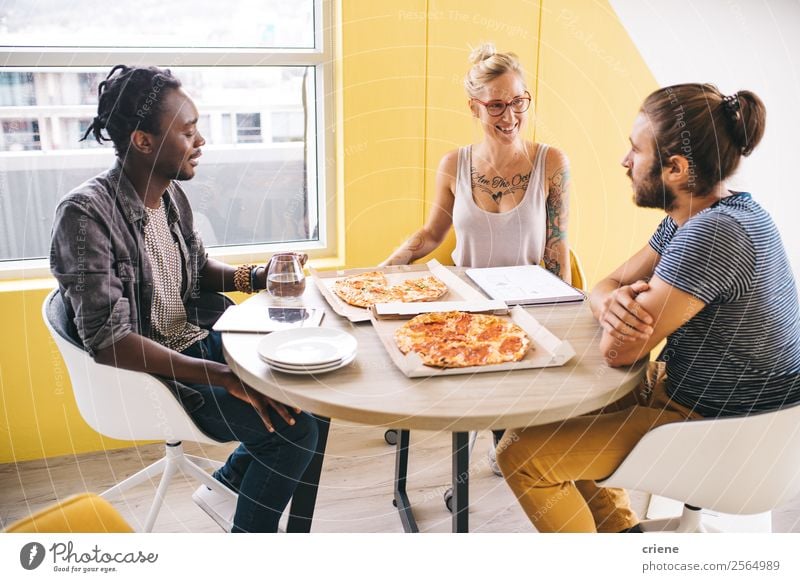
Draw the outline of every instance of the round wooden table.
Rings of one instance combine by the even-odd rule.
[[[453,520],[454,531],[467,531],[468,431],[521,427],[560,421],[596,410],[624,396],[638,384],[646,368],[646,359],[626,368],[609,368],[603,360],[598,349],[602,331],[591,314],[588,303],[527,308],[528,312],[560,339],[569,341],[577,355],[561,367],[408,379],[393,363],[370,323],[354,324],[335,314],[309,278],[302,305],[326,309],[326,314],[321,326],[346,330],[358,340],[358,355],[353,363],[341,369],[318,375],[291,375],[271,370],[258,356],[257,345],[263,336],[258,334],[223,333],[223,346],[226,359],[235,373],[254,388],[283,403],[298,407],[326,420],[334,418],[365,424],[402,429],[399,440],[395,498],[406,531],[415,531],[416,527],[405,490],[405,473],[408,451],[408,429],[445,430],[453,433],[454,474]],[[265,308],[273,302],[265,292],[247,300]],[[318,481],[327,433],[325,429],[317,461],[316,477]],[[297,531],[309,529],[316,489],[305,493],[313,496],[307,523]],[[307,474],[303,480],[314,481],[314,474]]]

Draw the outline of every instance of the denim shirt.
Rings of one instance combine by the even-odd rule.
[[[64,197],[57,205],[51,240],[50,268],[59,285],[68,315],[75,325],[79,339],[92,356],[133,332],[146,337],[150,336],[153,293],[153,277],[149,258],[144,246],[144,226],[148,220],[142,200],[125,174],[119,159],[112,168],[80,185]],[[190,321],[199,325],[210,322],[197,321],[198,311],[192,308],[193,301],[201,299],[199,280],[208,258],[200,236],[193,228],[193,214],[185,193],[176,182],[172,180],[163,195],[169,227],[180,248],[183,274],[182,298]]]

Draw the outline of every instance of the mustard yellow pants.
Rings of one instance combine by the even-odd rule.
[[[596,412],[557,423],[507,431],[497,448],[497,461],[508,484],[536,529],[541,532],[617,532],[637,524],[640,520],[631,509],[628,494],[624,489],[600,488],[594,482],[612,474],[646,432],[660,425],[700,418],[699,414],[670,400],[665,391],[666,377],[663,363],[651,363],[645,379],[635,390],[616,402]]]

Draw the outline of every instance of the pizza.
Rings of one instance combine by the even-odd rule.
[[[399,349],[404,354],[414,351],[419,355],[425,365],[444,368],[478,366],[518,361],[522,359],[531,347],[531,342],[524,330],[507,318],[489,315],[453,311],[441,313],[427,313],[419,315],[408,321],[395,331],[394,338]]]
[[[442,297],[448,290],[447,286],[434,276],[429,276],[403,281],[396,285],[390,286],[384,274],[378,271],[372,271],[337,280],[332,288],[337,295],[348,304],[360,307],[369,307],[376,303],[395,302],[409,302],[432,301]]]
[[[386,279],[383,273],[376,271],[371,271],[337,280],[334,284],[333,289],[337,296],[349,304],[361,307],[368,307],[374,303],[391,301],[392,296],[389,292],[389,287]]]
[[[448,292],[448,287],[440,280],[433,276],[427,276],[420,278],[410,279],[392,287],[392,288],[402,302],[419,302],[432,301],[438,299]]]

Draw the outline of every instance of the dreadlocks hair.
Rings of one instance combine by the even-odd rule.
[[[165,89],[175,89],[180,87],[181,83],[169,70],[155,67],[137,68],[119,64],[113,67],[106,78],[98,87],[98,112],[80,141],[86,140],[91,134],[98,143],[112,141],[117,155],[121,156],[127,153],[130,143],[130,136],[136,129],[155,134],[159,134],[162,100]],[[108,137],[102,134],[104,130]]]

